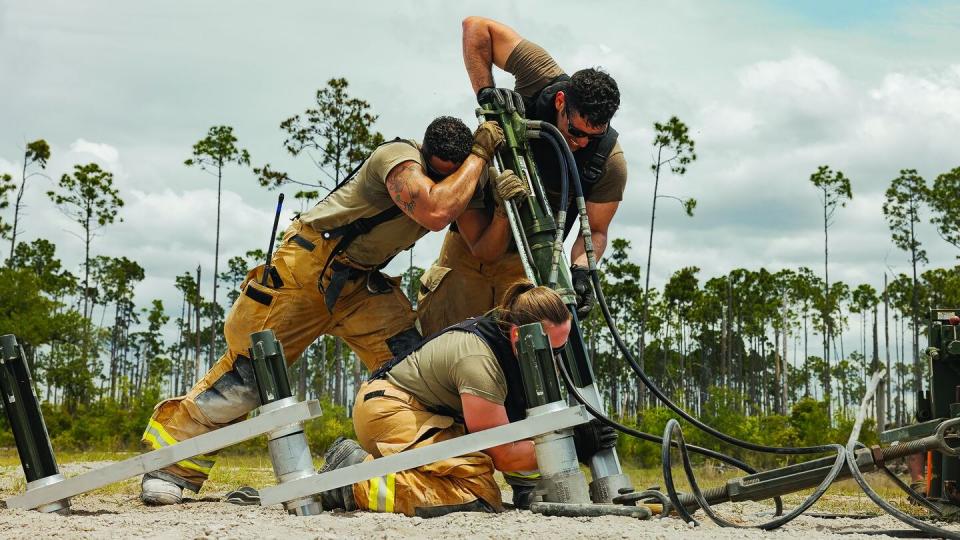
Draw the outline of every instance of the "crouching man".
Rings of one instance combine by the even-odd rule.
[[[518,327],[540,321],[553,349],[565,345],[571,326],[569,311],[555,291],[522,280],[508,288],[500,305],[486,315],[461,322],[430,338],[411,354],[392,360],[375,372],[359,390],[354,409],[354,425],[359,442],[341,438],[328,449],[323,472],[439,442],[523,419],[527,410],[517,356]],[[321,497],[323,508],[401,513],[409,516],[434,517],[456,511],[501,511],[501,493],[494,479],[494,469],[506,472],[536,470],[537,464],[532,440],[507,444],[324,492]]]

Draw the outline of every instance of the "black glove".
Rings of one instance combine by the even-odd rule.
[[[592,456],[601,450],[615,447],[618,440],[618,434],[615,429],[600,422],[600,420],[595,418],[587,423],[578,425],[574,427],[574,439],[578,461],[582,463],[587,464]]]
[[[596,303],[596,299],[591,280],[589,270],[585,267],[577,265],[573,265],[570,269],[573,288],[576,295],[577,309],[576,309],[578,317],[581,321],[587,317]]]
[[[522,96],[513,90],[505,88],[484,87],[477,91],[477,102],[482,107],[497,109],[507,108],[508,110],[512,108],[517,110],[521,115],[525,115],[525,107]]]

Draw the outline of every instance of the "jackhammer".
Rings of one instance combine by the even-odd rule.
[[[504,201],[515,245],[528,278],[535,284],[551,286],[560,294],[571,311],[572,321],[568,344],[559,355],[559,361],[567,366],[573,377],[573,383],[590,404],[602,409],[600,393],[595,384],[593,369],[576,312],[576,300],[569,271],[562,252],[567,200],[570,182],[568,177],[576,166],[560,132],[550,123],[527,120],[524,116],[524,106],[518,95],[497,88],[497,102],[477,111],[479,120],[496,120],[503,129],[506,141],[497,154],[496,160],[499,170],[511,169],[529,186],[531,195],[520,201]],[[595,503],[609,503],[622,492],[632,491],[630,479],[624,474],[615,449],[604,449],[589,458],[592,480],[589,486],[590,499]],[[554,148],[562,173],[561,209],[555,220],[528,141],[543,139]],[[580,195],[576,199],[581,218],[581,233],[588,251],[592,255],[591,232],[587,221],[584,198]],[[595,262],[591,256],[590,265],[595,270]],[[550,377],[556,380],[555,370]],[[576,460],[575,451],[571,457]]]

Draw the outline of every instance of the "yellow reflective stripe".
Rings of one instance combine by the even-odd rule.
[[[521,478],[528,479],[537,479],[541,477],[541,475],[537,470],[529,474],[524,474],[520,472],[503,472],[504,476],[508,476]]]
[[[176,463],[176,465],[181,467],[201,473],[208,476],[212,468],[212,463],[209,467],[205,467],[197,463],[193,459],[188,459]]]
[[[394,511],[395,483],[395,473],[389,473],[386,478],[386,483],[385,512],[390,513]]]
[[[142,440],[148,443],[155,449],[164,448],[178,443],[178,441],[166,431],[160,423],[151,418],[145,431]],[[214,464],[214,456],[210,455],[200,455],[175,463],[180,467],[198,472],[208,476]]]
[[[147,440],[148,435],[153,435],[153,440],[159,447],[163,447],[176,444],[178,441],[168,433],[160,423],[151,418],[145,431],[143,438]]]
[[[368,509],[371,511],[378,511],[378,495],[380,478],[376,477],[369,480],[370,485],[369,489],[368,500]]]
[[[149,443],[153,449],[159,449],[164,446],[157,440],[155,436],[151,431],[148,431],[143,434],[142,440]]]

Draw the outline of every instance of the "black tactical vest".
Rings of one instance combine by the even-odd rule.
[[[587,146],[573,152],[581,182],[584,198],[587,199],[603,173],[605,163],[617,140],[618,132],[609,126],[603,138],[590,140]],[[543,121],[556,126],[557,111],[555,105],[555,99],[557,92],[562,90],[567,92],[570,85],[570,77],[563,73],[531,98],[523,98],[528,119]],[[547,141],[537,139],[529,141],[541,180],[547,190],[561,193],[560,167],[553,147]],[[575,188],[570,184],[569,193],[571,198],[567,211],[567,219],[564,227],[565,237],[569,233],[577,219],[578,214],[574,200]],[[555,215],[559,208],[552,208]]]
[[[513,351],[509,338],[503,334],[495,318],[490,315],[468,319],[462,322],[448,327],[424,339],[417,347],[400,357],[394,357],[371,375],[369,380],[385,378],[387,373],[406,358],[411,353],[420,349],[429,342],[448,332],[455,331],[469,332],[481,338],[492,351],[504,375],[507,385],[507,392],[504,404],[508,418],[512,422],[521,420],[525,418],[527,408],[521,373],[516,356]],[[446,410],[438,410],[439,413],[455,417],[459,416],[457,412]]]

